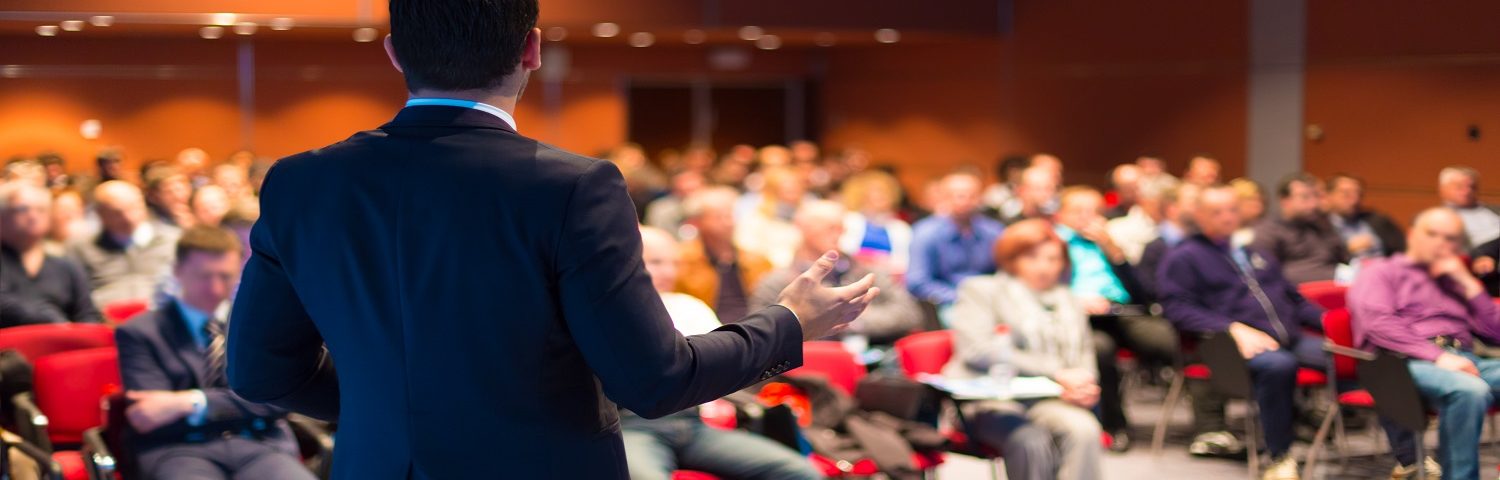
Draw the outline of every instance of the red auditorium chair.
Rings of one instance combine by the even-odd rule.
[[[916,379],[920,374],[940,374],[953,355],[952,331],[946,330],[936,330],[913,334],[897,340],[894,345],[899,365],[908,378]],[[1000,478],[999,463],[1001,456],[999,451],[977,442],[970,441],[971,434],[970,427],[955,401],[953,406],[959,420],[958,429],[948,425],[942,426],[950,444],[949,451],[959,454],[983,459],[991,462],[990,475],[996,479]]]
[[[1346,307],[1347,286],[1339,284],[1331,280],[1325,281],[1316,281],[1303,283],[1298,285],[1298,292],[1309,301],[1327,310],[1341,309]]]
[[[85,431],[103,424],[100,400],[122,389],[116,350],[113,346],[69,351],[39,357],[34,360],[34,391],[16,396],[16,407],[21,418],[26,420],[19,425],[23,438],[52,453],[53,457],[62,467],[64,478],[71,480],[89,478],[81,454],[76,448],[82,444]]]
[[[114,328],[105,325],[90,324],[58,323],[50,324],[25,325],[0,329],[0,350],[11,349],[21,352],[30,362],[50,354],[74,350],[114,346]]]
[[[128,299],[113,302],[103,306],[102,312],[105,318],[111,322],[116,324],[125,322],[136,315],[145,311],[149,308],[149,302],[144,299]]]
[[[707,473],[688,470],[678,470],[673,473],[672,480],[719,480],[719,477]]]
[[[785,373],[789,376],[797,376],[814,375],[826,378],[830,384],[842,390],[851,397],[855,397],[857,385],[868,373],[866,368],[844,346],[841,342],[827,341],[813,341],[804,343],[803,366]],[[855,477],[866,477],[878,473],[878,468],[872,459],[862,459],[854,463],[835,461],[815,453],[810,456],[810,460],[826,476],[832,478]],[[917,469],[925,472],[933,469],[945,461],[940,454],[926,454],[919,452],[913,454],[913,464]]]

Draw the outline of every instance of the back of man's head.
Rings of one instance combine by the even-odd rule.
[[[529,32],[535,27],[539,13],[538,0],[390,0],[389,7],[391,31],[390,42],[403,73],[409,90],[413,92],[424,89],[449,91],[491,89],[498,86],[519,67]]]

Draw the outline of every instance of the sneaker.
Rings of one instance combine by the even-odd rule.
[[[1391,480],[1405,480],[1417,478],[1417,469],[1416,465],[1399,465],[1393,468],[1390,476]],[[1427,480],[1440,480],[1442,473],[1440,465],[1431,457],[1426,457],[1423,463]]]
[[[1189,447],[1189,453],[1195,456],[1206,457],[1219,457],[1236,456],[1244,453],[1244,447],[1241,441],[1233,434],[1227,431],[1214,431],[1199,434],[1195,436]]]
[[[1131,448],[1132,444],[1131,436],[1127,430],[1121,430],[1109,434],[1110,440],[1106,445],[1107,449],[1113,453],[1125,453]]]
[[[1262,475],[1262,480],[1300,480],[1300,474],[1297,461],[1292,455],[1285,455],[1280,459],[1275,461],[1266,469]]]

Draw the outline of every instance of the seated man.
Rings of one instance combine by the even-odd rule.
[[[1460,258],[1465,233],[1462,219],[1452,210],[1441,206],[1420,213],[1407,237],[1406,252],[1364,264],[1348,295],[1355,343],[1364,348],[1381,348],[1409,357],[1408,367],[1422,395],[1439,412],[1439,462],[1445,479],[1479,479],[1479,445],[1484,418],[1500,386],[1500,360],[1477,357],[1472,351],[1476,334],[1488,342],[1500,342],[1500,310]],[[1394,448],[1403,466],[1415,463],[1415,454]],[[1393,437],[1392,446],[1401,444]]]
[[[100,314],[90,298],[87,280],[80,268],[69,260],[49,255],[45,252],[44,241],[50,228],[51,196],[46,190],[26,182],[0,183],[0,328],[31,324],[77,322],[100,322]]]
[[[1056,216],[1056,233],[1066,244],[1070,264],[1071,290],[1083,303],[1093,326],[1101,389],[1101,421],[1106,431],[1114,437],[1112,448],[1118,451],[1129,448],[1129,425],[1123,409],[1123,397],[1120,388],[1121,375],[1116,360],[1116,351],[1121,347],[1128,348],[1145,360],[1164,365],[1171,364],[1180,345],[1172,326],[1161,318],[1144,314],[1143,308],[1133,313],[1126,311],[1125,306],[1142,304],[1137,298],[1146,299],[1135,277],[1135,272],[1105,228],[1103,196],[1091,187],[1069,187],[1060,194],[1060,207]]]
[[[1321,329],[1321,309],[1302,298],[1282,274],[1278,263],[1259,252],[1231,245],[1231,237],[1240,224],[1236,194],[1231,187],[1217,185],[1200,191],[1193,219],[1200,233],[1183,241],[1167,254],[1158,272],[1158,286],[1167,318],[1182,332],[1204,335],[1227,333],[1233,337],[1251,372],[1262,431],[1272,463],[1262,477],[1268,480],[1298,480],[1297,460],[1288,453],[1294,438],[1294,397],[1296,376],[1299,366],[1322,369],[1327,361],[1321,349],[1321,338],[1303,333],[1303,328]]]
[[[1002,224],[979,213],[981,180],[971,172],[958,171],[945,176],[938,185],[938,194],[946,212],[929,216],[913,225],[913,236],[907,276],[907,288],[916,298],[937,305],[942,313],[956,298],[957,284],[969,276],[994,273],[996,267],[990,248],[1004,229]]]
[[[1349,254],[1345,241],[1331,224],[1327,215],[1322,212],[1322,198],[1321,181],[1307,173],[1297,173],[1283,179],[1278,188],[1280,217],[1263,220],[1255,229],[1251,247],[1270,256],[1285,268],[1285,277],[1295,284],[1317,281],[1333,280],[1340,264],[1348,262]]]
[[[1336,174],[1328,178],[1325,197],[1331,223],[1345,241],[1350,255],[1355,258],[1385,257],[1405,250],[1404,234],[1391,218],[1364,205],[1364,181],[1349,174]]]
[[[884,272],[873,272],[856,264],[849,255],[841,256],[833,271],[823,281],[829,285],[843,285],[871,274],[876,276],[875,284],[882,292],[848,328],[846,333],[861,335],[874,344],[889,345],[919,327],[922,316],[920,308],[910,294],[895,285]],[[751,310],[757,310],[777,303],[781,291],[827,251],[838,250],[839,240],[843,234],[845,209],[840,203],[824,200],[815,200],[803,204],[794,215],[793,223],[801,233],[802,242],[790,267],[776,270],[767,275],[756,289],[751,299]]]
[[[676,469],[690,469],[737,479],[813,479],[822,477],[802,455],[776,442],[742,430],[722,430],[704,425],[696,408],[690,408],[663,418],[650,420],[621,409],[621,426],[630,477],[634,480],[670,479]],[[645,266],[677,330],[684,335],[695,335],[709,332],[720,326],[720,322],[708,306],[693,296],[671,291],[677,282],[678,244],[671,234],[655,227],[642,227],[642,253]]]
[[[126,442],[137,457],[144,478],[313,479],[313,475],[299,462],[296,442],[284,418],[285,410],[249,402],[229,390],[225,375],[226,300],[235,287],[242,264],[240,240],[230,232],[212,227],[195,227],[185,231],[176,247],[177,260],[173,273],[179,283],[181,293],[120,327],[116,334],[122,378],[130,404],[125,413],[131,427]]]
[[[106,305],[114,301],[150,299],[156,291],[160,282],[169,278],[173,267],[173,254],[177,234],[166,227],[149,219],[147,207],[140,190],[133,185],[122,181],[108,181],[94,188],[95,208],[101,223],[101,230],[96,237],[77,242],[70,246],[69,255],[82,266],[90,280],[95,304]]]
[[[710,306],[720,318],[742,319],[748,312],[749,293],[772,268],[771,263],[762,256],[736,247],[733,241],[736,223],[733,211],[738,193],[730,187],[716,186],[703,189],[687,197],[683,206],[687,229],[695,234],[686,238],[682,247],[681,268],[676,291],[692,295]]]

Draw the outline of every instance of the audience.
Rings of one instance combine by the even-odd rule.
[[[865,337],[870,344],[890,345],[900,338],[915,331],[923,315],[915,301],[904,289],[898,288],[887,273],[857,265],[845,251],[824,281],[827,285],[848,285],[868,275],[875,275],[875,284],[881,292],[863,313],[850,324],[846,333]],[[840,203],[824,200],[815,200],[803,204],[795,214],[794,223],[800,232],[802,243],[791,266],[777,269],[764,277],[750,300],[750,310],[755,311],[776,303],[782,291],[826,252],[840,249],[839,240],[844,234],[846,210]]]
[[[145,202],[139,189],[131,184],[116,180],[100,184],[94,191],[95,208],[101,223],[101,231],[93,238],[80,239],[69,247],[69,256],[81,265],[89,278],[94,302],[104,307],[116,301],[149,299],[157,290],[159,282],[170,276],[178,234],[149,220]]]
[[[1183,173],[1182,180],[1183,182],[1196,185],[1203,187],[1215,184],[1219,182],[1221,167],[1220,163],[1217,159],[1205,154],[1199,154],[1190,159],[1187,169]]]
[[[1475,248],[1469,253],[1472,259],[1471,268],[1485,286],[1491,296],[1500,296],[1500,269],[1497,269],[1497,260],[1500,260],[1500,237]]]
[[[1335,279],[1339,266],[1349,261],[1349,251],[1344,240],[1329,222],[1329,217],[1322,210],[1322,182],[1308,173],[1295,173],[1281,180],[1277,191],[1280,203],[1280,216],[1262,221],[1256,228],[1251,247],[1272,256],[1284,269],[1285,278],[1296,284]]]
[[[1479,200],[1479,173],[1472,168],[1464,166],[1445,167],[1440,173],[1438,191],[1442,204],[1452,209],[1463,219],[1466,235],[1466,247],[1478,246],[1500,237],[1500,206],[1483,204]]]
[[[1283,274],[1275,259],[1253,249],[1233,246],[1229,238],[1239,226],[1238,200],[1230,187],[1212,186],[1200,191],[1193,219],[1199,232],[1169,251],[1158,272],[1158,284],[1167,318],[1181,331],[1194,335],[1231,334],[1248,364],[1266,448],[1273,461],[1262,478],[1269,480],[1298,480],[1297,460],[1289,453],[1293,439],[1295,381],[1299,366],[1323,370],[1327,360],[1321,349],[1321,339],[1303,332],[1304,328],[1321,330],[1321,309],[1303,299]],[[1213,419],[1195,419],[1195,423],[1217,428],[1225,424],[1220,410]],[[1233,437],[1225,428],[1214,435]],[[1207,413],[1195,407],[1195,414]]]
[[[1139,263],[1146,245],[1158,237],[1159,224],[1163,221],[1164,207],[1162,200],[1165,192],[1176,185],[1173,181],[1154,181],[1148,183],[1140,184],[1135,188],[1131,202],[1132,206],[1122,213],[1110,219],[1107,224],[1107,231],[1124,253],[1127,260],[1132,264]],[[1110,218],[1107,211],[1105,217]]]
[[[29,182],[0,183],[0,328],[22,325],[75,322],[100,322],[100,314],[90,297],[88,281],[81,269],[71,261],[46,253],[43,242],[49,231],[51,196],[48,191]]]
[[[1043,166],[1034,165],[1025,169],[1021,175],[1021,180],[1016,191],[1016,196],[1019,203],[1012,215],[1000,216],[999,220],[1005,224],[1010,224],[1029,219],[1048,219],[1056,210],[1057,192],[1059,183],[1053,171]]]
[[[1156,283],[1157,274],[1162,260],[1169,251],[1193,233],[1192,219],[1200,187],[1193,184],[1179,183],[1165,187],[1161,193],[1162,217],[1157,226],[1156,237],[1143,248],[1140,260],[1136,264],[1137,280],[1144,295],[1153,303],[1158,301],[1159,293]]]
[[[230,197],[224,189],[216,185],[209,184],[202,187],[193,192],[191,199],[192,212],[194,217],[193,224],[214,227],[219,226],[224,216],[230,208]]]
[[[670,193],[653,201],[645,207],[644,224],[680,235],[679,229],[685,220],[682,205],[684,200],[706,186],[706,178],[700,170],[685,170],[673,175],[671,182],[672,187]]]
[[[237,283],[242,263],[240,242],[230,232],[202,225],[185,231],[175,246],[177,260],[173,270],[181,291],[153,310],[139,315],[115,331],[121,374],[129,404],[124,415],[129,424],[126,440],[145,478],[313,479],[313,475],[299,462],[296,442],[281,409],[244,400],[228,388],[225,366],[228,300]]]
[[[730,187],[709,187],[687,198],[683,205],[687,225],[694,233],[682,246],[682,268],[676,290],[694,296],[712,307],[719,318],[741,318],[748,313],[749,291],[760,283],[761,278],[773,268],[770,262],[758,254],[737,248],[732,240],[737,226],[732,212],[738,193]]]
[[[1265,196],[1260,184],[1250,179],[1241,177],[1231,180],[1228,184],[1235,191],[1238,198],[1241,221],[1241,227],[1232,237],[1233,243],[1238,246],[1246,246],[1251,244],[1255,238],[1254,230],[1264,219],[1267,208]]]
[[[1354,258],[1367,258],[1388,256],[1405,250],[1404,234],[1394,221],[1382,214],[1366,208],[1363,204],[1364,184],[1361,179],[1347,174],[1335,174],[1327,179],[1325,202],[1331,224],[1338,232],[1345,243],[1350,256]]]
[[[1032,402],[982,401],[963,404],[979,442],[1001,451],[1008,479],[1097,479],[1107,477],[1100,467],[1102,428],[1092,412],[1101,396],[1085,304],[1059,281],[1069,263],[1063,242],[1044,220],[1026,220],[1010,226],[995,244],[993,256],[1005,267],[1001,274],[972,276],[962,281],[953,311],[954,354],[944,370],[945,375],[961,378],[984,376],[999,362],[1008,362],[1018,375],[1050,377],[1064,388],[1061,397]],[[997,358],[1004,352],[996,347],[997,326],[1005,328],[1012,343],[1010,358]]]
[[[1500,360],[1478,357],[1474,352],[1477,337],[1493,344],[1500,341],[1500,309],[1461,259],[1465,233],[1462,218],[1450,208],[1436,207],[1419,214],[1408,236],[1406,251],[1384,259],[1372,259],[1363,266],[1348,295],[1355,342],[1363,348],[1381,348],[1408,357],[1407,365],[1422,396],[1438,411],[1438,459],[1444,479],[1480,479],[1478,451],[1485,417],[1500,387]],[[1401,465],[1397,469],[1412,470],[1417,460],[1411,448],[1410,432],[1403,438],[1392,434],[1391,443]]]
[[[195,214],[191,205],[191,201],[194,191],[188,176],[184,175],[174,167],[165,164],[143,167],[143,181],[145,185],[146,200],[152,220],[158,224],[179,229],[193,226],[195,222]]]
[[[913,232],[911,226],[897,216],[901,193],[900,184],[894,176],[878,170],[860,172],[850,177],[843,183],[840,195],[844,205],[848,210],[844,220],[844,235],[839,241],[840,249],[853,255],[858,262],[871,269],[884,272],[898,278],[903,278],[909,262]]]
[[[1003,225],[978,213],[981,181],[974,173],[959,170],[942,178],[937,195],[944,213],[936,213],[913,225],[912,251],[907,276],[907,289],[919,299],[939,306],[940,312],[955,300],[957,284],[969,276],[994,273],[996,267],[991,246],[1004,230]]]
[[[1140,168],[1136,165],[1127,163],[1116,166],[1111,172],[1111,183],[1115,204],[1109,207],[1105,213],[1106,218],[1113,219],[1125,216],[1136,206],[1139,192],[1142,186]]]
[[[1180,181],[1176,177],[1167,172],[1166,165],[1164,161],[1158,156],[1149,154],[1139,156],[1134,163],[1140,169],[1141,179],[1141,183],[1146,184],[1156,182],[1178,183]]]
[[[798,231],[790,223],[792,216],[802,203],[811,199],[806,188],[806,178],[790,167],[781,166],[763,170],[764,187],[759,195],[749,195],[744,198],[755,198],[751,208],[742,211],[736,218],[739,226],[734,233],[735,243],[738,247],[765,257],[778,268],[789,265],[800,242]]]
[[[999,181],[987,187],[983,194],[983,202],[986,214],[994,218],[1009,218],[1018,215],[1021,209],[1021,205],[1017,192],[1022,173],[1031,165],[1028,157],[1021,155],[1007,155],[1001,159],[997,166],[996,177]]]
[[[1078,297],[1097,332],[1095,342],[1102,394],[1100,408],[1103,427],[1114,437],[1113,449],[1124,451],[1130,447],[1129,425],[1124,410],[1116,352],[1120,348],[1128,348],[1142,359],[1162,364],[1171,364],[1179,345],[1172,326],[1163,319],[1145,314],[1144,309],[1132,311],[1124,307],[1141,304],[1135,299],[1143,296],[1133,268],[1106,231],[1102,195],[1091,187],[1069,187],[1060,195],[1060,207],[1056,217],[1056,233],[1065,245],[1070,267],[1067,271],[1073,294]]]
[[[691,408],[657,419],[646,419],[622,409],[620,422],[629,473],[632,480],[672,479],[676,469],[690,469],[737,479],[816,479],[822,477],[801,454],[771,440],[742,430],[727,430],[706,426],[700,418],[698,408]],[[641,229],[643,262],[677,330],[683,335],[695,335],[710,332],[722,324],[708,306],[693,296],[671,291],[677,283],[678,243],[672,235],[663,230],[648,226]]]
[[[66,256],[66,246],[72,241],[82,235],[86,224],[85,219],[85,207],[82,195],[76,189],[66,188],[55,193],[52,200],[51,217],[49,221],[50,228],[44,241],[44,247],[49,255],[58,256]]]

